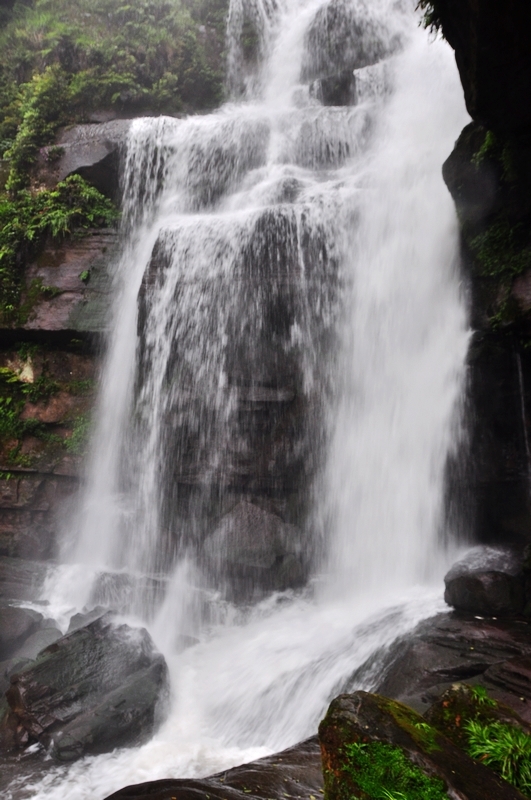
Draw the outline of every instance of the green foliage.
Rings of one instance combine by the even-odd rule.
[[[228,0],[136,0],[131,4],[118,0],[36,0],[32,5],[18,5],[0,32],[0,151],[11,161],[10,191],[27,185],[28,171],[41,146],[51,143],[59,125],[85,120],[93,110],[113,107],[121,112],[145,110],[172,113],[215,106],[222,99],[224,31]]]
[[[113,204],[79,176],[73,175],[57,185],[53,190],[42,190],[33,194],[27,191],[19,192],[15,198],[0,195],[0,313],[5,319],[14,320],[18,312],[26,316],[39,296],[54,294],[55,288],[42,286],[42,282],[34,281],[27,291],[27,309],[19,309],[21,285],[21,267],[26,260],[37,253],[48,236],[57,240],[74,233],[81,233],[89,229],[109,226],[117,217],[117,212]]]
[[[511,225],[506,219],[501,218],[490,224],[486,231],[473,238],[470,242],[471,249],[477,259],[483,275],[492,277],[513,276],[521,274],[531,266],[531,245],[528,241],[527,231],[523,225]]]
[[[482,145],[472,158],[472,163],[478,168],[485,160],[489,155],[493,155],[496,151],[498,146],[496,135],[491,131],[487,131]]]
[[[420,768],[411,762],[399,747],[379,742],[353,743],[344,746],[345,770],[351,774],[355,782],[370,800],[448,800],[444,784],[441,779],[425,775]]]
[[[75,419],[71,436],[66,442],[66,447],[69,453],[73,455],[82,455],[86,452],[90,429],[90,417],[87,415],[80,415]]]
[[[68,95],[68,78],[59,65],[54,64],[46,68],[43,73],[34,75],[31,81],[22,87],[20,93],[20,123],[13,144],[3,155],[10,163],[11,171],[5,188],[11,192],[15,192],[25,187],[29,181],[28,171],[36,157],[39,147],[49,144],[53,139],[58,125],[63,122]]]
[[[478,705],[493,708],[497,707],[496,701],[491,698],[488,693],[487,689],[483,686],[478,684],[474,686],[470,686],[468,690],[473,699]]]
[[[434,33],[442,31],[442,22],[439,5],[440,0],[419,0],[416,8],[423,11],[422,24],[424,27],[430,30]]]
[[[492,722],[485,725],[475,721],[467,721],[464,726],[468,739],[468,750],[469,754],[497,772],[506,780],[527,796],[531,795],[531,737],[520,729],[500,722]]]

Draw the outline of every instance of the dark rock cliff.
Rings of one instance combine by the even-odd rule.
[[[455,201],[461,227],[464,263],[469,279],[473,328],[475,333],[470,355],[469,386],[470,429],[464,494],[475,503],[473,527],[476,539],[486,542],[530,540],[531,536],[531,467],[530,463],[531,365],[529,350],[531,330],[531,149],[531,7],[526,0],[511,0],[502,4],[494,0],[435,0],[420,3],[427,11],[427,22],[438,27],[454,49],[468,109],[473,121],[463,131],[443,168],[443,175]]]

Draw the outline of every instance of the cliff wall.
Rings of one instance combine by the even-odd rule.
[[[455,201],[461,228],[464,261],[469,282],[473,325],[475,333],[470,355],[469,386],[470,431],[465,478],[461,476],[467,498],[475,503],[474,524],[476,538],[482,541],[528,541],[531,537],[530,489],[531,485],[530,447],[531,399],[531,103],[531,7],[526,0],[510,0],[502,4],[494,0],[434,0],[420,3],[426,12],[426,24],[439,29],[454,49],[467,106],[473,121],[463,131],[443,168],[443,175]]]

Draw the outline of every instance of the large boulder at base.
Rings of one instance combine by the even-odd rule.
[[[524,560],[520,552],[508,548],[479,546],[472,549],[458,562],[450,570],[445,577],[445,593],[444,598],[447,603],[457,609],[481,615],[510,616],[522,614],[526,606]]]
[[[440,800],[455,798],[462,800],[521,800],[523,795],[483,765],[469,757],[410,708],[381,696],[359,691],[351,695],[341,695],[332,702],[325,718],[319,727],[325,785],[325,800],[344,800],[358,798],[408,796],[415,789],[415,797],[422,797],[422,789],[429,798]]]
[[[301,557],[301,538],[299,530],[294,526],[286,523],[278,516],[251,503],[242,501],[230,512],[223,517],[214,531],[205,542],[204,551],[209,566],[215,575],[230,578],[230,583],[236,587],[236,593],[251,596],[255,591],[282,590],[300,585],[304,578]]]
[[[107,800],[188,800],[252,800],[256,798],[263,800],[291,798],[309,798],[315,800],[322,792],[323,782],[318,737],[313,737],[284,751],[203,779],[173,779],[155,781],[126,787],[112,794]]]
[[[11,676],[11,685],[6,695],[11,710],[9,723],[15,730],[15,741],[19,748],[38,741],[50,749],[59,760],[73,760],[86,754],[104,752],[119,746],[135,744],[153,731],[160,701],[164,699],[167,689],[167,668],[162,655],[157,652],[147,631],[116,622],[110,613],[65,636],[42,651],[35,662],[21,672]]]

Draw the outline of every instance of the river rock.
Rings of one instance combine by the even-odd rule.
[[[252,800],[256,798],[267,800],[274,798],[309,798],[313,800],[322,793],[323,782],[318,737],[313,737],[284,751],[250,763],[230,769],[207,778],[196,780],[161,780],[126,787],[112,794],[107,800],[201,800],[206,797],[212,800]]]
[[[157,718],[158,703],[165,695],[167,688],[167,668],[162,655],[156,652],[153,642],[146,630],[133,628],[116,622],[111,613],[63,637],[43,650],[32,665],[11,677],[11,685],[6,695],[11,711],[11,723],[16,729],[15,740],[19,748],[38,741],[50,749],[59,760],[72,760],[88,753],[105,752],[115,747],[134,744],[152,732]]]
[[[525,588],[524,561],[521,553],[508,548],[479,546],[472,549],[458,562],[450,570],[445,577],[445,601],[454,608],[480,615],[511,616],[523,613],[525,606]]]
[[[369,774],[374,775],[374,763],[370,759],[371,745],[387,745],[389,754],[401,752],[411,767],[429,779],[437,781],[442,791],[459,800],[518,800],[522,800],[523,795],[480,763],[472,759],[410,708],[381,696],[360,691],[350,695],[341,695],[332,702],[319,730],[325,780],[325,796],[327,800],[337,800],[341,798],[374,796],[363,791],[364,777]],[[384,767],[381,778],[382,797],[398,792],[397,776],[391,769],[386,772]],[[354,749],[357,744],[365,746],[356,761],[356,749],[348,751],[349,746]],[[370,773],[363,771],[364,760],[369,760]]]
[[[230,584],[238,587],[236,591],[251,597],[256,590],[261,591],[269,589],[282,590],[299,585],[304,578],[301,557],[301,542],[300,533],[295,526],[284,523],[281,518],[251,503],[242,501],[230,512],[223,517],[215,530],[205,541],[204,552],[211,571],[216,575],[231,578]]]

